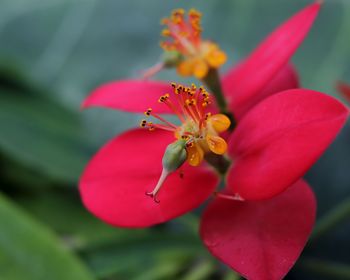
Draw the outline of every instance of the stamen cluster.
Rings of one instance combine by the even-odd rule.
[[[152,108],[148,108],[144,113],[146,117],[153,117],[161,123],[154,123],[145,119],[141,121],[140,126],[147,128],[151,131],[155,129],[161,129],[173,132],[174,136],[177,140],[185,140],[185,144],[187,155],[187,160],[191,165],[196,166],[200,164],[204,158],[204,154],[211,151],[216,154],[225,154],[227,145],[224,139],[218,136],[218,134],[228,129],[230,125],[230,121],[228,117],[222,114],[217,114],[213,115],[209,112],[206,112],[207,106],[211,104],[210,95],[203,86],[198,88],[193,84],[189,87],[172,83],[174,100],[172,100],[171,95],[167,93],[161,96],[158,101],[168,106],[173,113],[178,117],[180,123],[178,126],[155,113]]]
[[[188,17],[183,9],[178,9],[173,11],[170,17],[163,19],[161,23],[167,27],[161,31],[162,36],[171,39],[166,41],[161,41],[161,47],[168,52],[172,51],[181,54],[181,58],[177,66],[177,72],[183,76],[189,76],[193,75],[199,79],[203,79],[211,68],[217,68],[226,62],[226,54],[213,42],[201,40],[201,34],[202,30],[201,23],[201,13],[194,9],[191,9],[188,13]]]

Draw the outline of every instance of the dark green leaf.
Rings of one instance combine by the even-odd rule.
[[[5,197],[0,194],[0,222],[1,226],[0,233],[0,263],[1,279],[8,280],[49,280],[90,280],[94,279],[87,269],[61,242],[51,231],[36,221],[19,209]]]

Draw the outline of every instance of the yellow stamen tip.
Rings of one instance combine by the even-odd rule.
[[[165,37],[167,37],[171,35],[171,33],[169,29],[164,29],[161,31],[161,35]]]
[[[188,16],[197,17],[201,17],[202,15],[199,11],[193,8],[190,9],[188,14],[190,15]]]
[[[208,122],[217,133],[220,133],[225,131],[230,127],[231,123],[230,119],[225,115],[223,114],[216,114],[212,116],[211,115],[208,119]]]
[[[225,140],[222,138],[221,137],[209,134],[206,136],[206,140],[209,148],[213,153],[217,154],[222,155],[226,152],[227,148],[227,144]]]
[[[140,123],[140,127],[145,127],[147,123],[147,121],[146,120],[142,120]]]
[[[199,166],[203,160],[204,156],[204,152],[202,148],[197,144],[195,144],[191,146],[186,148],[187,154],[187,159],[188,163],[192,166]]]
[[[185,14],[185,10],[181,8],[177,8],[179,9],[175,9],[172,11],[172,15],[176,15],[174,16],[180,15],[184,15]]]

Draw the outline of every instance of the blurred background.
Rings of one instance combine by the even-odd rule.
[[[208,254],[202,245],[197,232],[199,214],[192,213],[161,226],[144,230],[127,230],[112,228],[95,219],[82,207],[77,190],[77,183],[84,166],[101,145],[118,133],[138,124],[141,116],[94,108],[81,113],[79,105],[92,89],[106,81],[138,76],[142,70],[157,62],[162,52],[159,47],[160,19],[168,15],[173,8],[196,8],[203,13],[204,38],[214,39],[229,56],[226,68],[244,57],[276,26],[295,12],[308,4],[312,0],[220,0],[189,0],[185,1],[141,0],[118,1],[114,0],[0,0],[0,7],[0,268],[0,280],[37,280],[146,279],[179,279],[190,280],[213,279],[231,280],[240,278]],[[318,198],[318,226],[299,260],[285,279],[350,279],[350,125],[346,126],[336,141],[306,176]],[[303,86],[336,96],[335,81],[340,80],[350,83],[350,0],[327,0],[310,34],[292,60],[299,71]],[[178,80],[174,71],[166,71],[157,76],[162,79]]]

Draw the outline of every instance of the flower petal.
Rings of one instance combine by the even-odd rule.
[[[117,137],[103,147],[89,163],[80,181],[80,191],[84,205],[95,215],[106,222],[115,226],[130,227],[145,227],[164,222],[183,214],[200,205],[214,190],[218,182],[218,178],[213,171],[204,166],[196,167],[191,167],[186,164],[181,168],[183,176],[178,172],[171,174],[166,180],[158,196],[160,203],[156,203],[144,193],[153,190],[161,174],[162,168],[162,157],[167,146],[175,139],[172,133],[157,130],[152,132],[141,129],[136,129],[127,132]]]
[[[337,84],[337,89],[341,94],[346,101],[350,103],[350,85],[344,83],[339,81]]]
[[[254,98],[256,100],[254,105],[271,95],[285,90],[299,88],[299,77],[297,71],[293,65],[291,64],[287,64],[281,68],[273,78]]]
[[[234,162],[229,172],[227,180],[230,191],[248,200],[253,200],[269,198],[281,192],[302,176],[320,156],[336,136],[344,124],[348,116],[348,110],[342,103],[327,95],[314,91],[303,89],[293,89],[276,94],[261,102],[250,111],[241,121],[231,137],[229,144],[229,153]]]
[[[155,81],[129,80],[123,80],[121,81],[116,81],[107,83],[97,88],[86,98],[82,104],[82,108],[85,109],[91,107],[103,107],[120,110],[131,112],[143,112],[150,107],[158,113],[174,113],[165,105],[158,102],[159,97],[164,94],[174,92],[170,84],[170,83]]]
[[[278,28],[268,37],[258,47],[244,62],[237,70],[230,71],[223,81],[224,92],[230,97],[229,104],[230,108],[238,120],[244,112],[250,107],[254,105],[260,98],[255,97],[273,78],[281,68],[285,65],[301,43],[311,27],[317,15],[321,5],[319,0],[303,9],[288,20]]]
[[[217,198],[211,203],[204,213],[201,223],[200,232],[202,240],[213,255],[248,279],[260,279],[277,280],[282,279],[294,264],[303,249],[310,234],[315,220],[316,208],[315,197],[306,182],[300,180],[285,192],[269,200],[249,202],[234,201],[229,199]]]
[[[293,89],[299,87],[299,80],[297,72],[295,68],[290,64],[286,64],[279,70],[268,84],[263,87],[264,88],[254,95],[249,99],[241,103],[235,103],[231,109],[235,114],[236,120],[240,120],[250,109],[261,101],[269,96],[284,90]],[[234,93],[225,92],[226,96],[227,96],[228,100],[235,97]],[[238,71],[240,66],[237,67],[237,68],[230,72],[233,75]]]

